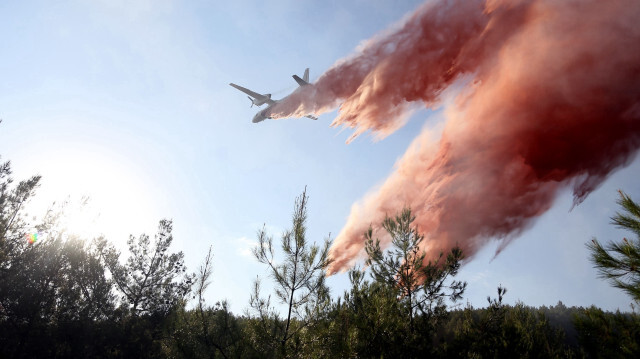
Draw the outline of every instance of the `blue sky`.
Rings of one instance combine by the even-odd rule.
[[[331,232],[335,236],[343,226],[352,204],[384,180],[422,126],[436,127],[439,115],[419,110],[403,128],[380,142],[364,135],[349,145],[344,144],[352,131],[328,127],[336,112],[321,115],[319,120],[295,119],[250,123],[257,110],[244,95],[227,84],[233,82],[280,99],[298,86],[290,76],[310,67],[312,81],[336,61],[354,52],[360,43],[397,22],[421,2],[417,1],[276,1],[266,2],[170,1],[29,1],[0,3],[0,41],[2,45],[0,95],[0,155],[12,161],[16,179],[42,173],[44,181],[31,211],[38,215],[50,202],[87,195],[92,199],[89,206],[69,220],[80,232],[106,234],[111,241],[122,247],[129,234],[153,233],[160,218],[174,219],[174,250],[184,251],[188,267],[194,272],[211,244],[214,254],[214,274],[208,297],[211,302],[227,298],[237,314],[247,307],[252,280],[266,271],[249,254],[258,230],[264,223],[277,240],[282,229],[288,228],[295,198],[307,185],[309,196],[309,239],[320,242]],[[559,299],[568,305],[595,305],[608,309],[629,310],[629,297],[600,280],[589,262],[584,244],[594,236],[604,241],[628,235],[609,226],[609,217],[615,213],[618,187],[640,200],[640,188],[636,179],[640,164],[636,162],[616,173],[581,205],[569,212],[572,200],[567,190],[556,201],[555,206],[493,260],[495,246],[488,246],[463,268],[459,278],[469,282],[466,298],[473,306],[486,306],[486,295],[494,296],[499,283],[509,288],[505,300],[513,304],[517,299],[531,305],[554,305]],[[348,284],[344,274],[329,278],[334,296],[341,295]]]

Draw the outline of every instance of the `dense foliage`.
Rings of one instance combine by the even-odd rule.
[[[75,237],[59,227],[59,212],[50,211],[40,223],[30,223],[24,212],[25,205],[34,194],[40,180],[38,176],[14,184],[11,178],[11,165],[7,162],[0,164],[0,358],[62,357],[67,358],[364,358],[427,357],[460,358],[546,358],[550,357],[591,358],[640,357],[640,314],[605,312],[597,308],[569,308],[560,303],[552,307],[531,308],[520,302],[513,306],[502,304],[507,289],[499,287],[496,299],[488,298],[487,308],[446,307],[463,298],[466,283],[454,280],[464,254],[458,247],[428,262],[419,247],[423,237],[412,225],[413,217],[409,208],[382,223],[391,240],[391,248],[384,250],[371,231],[365,233],[368,270],[353,268],[349,273],[351,287],[340,296],[332,298],[324,281],[330,240],[319,247],[309,243],[306,238],[307,190],[296,200],[291,230],[283,233],[280,250],[275,249],[271,237],[262,229],[258,234],[259,243],[254,252],[257,260],[266,266],[275,285],[275,297],[288,308],[283,317],[260,292],[260,281],[255,282],[251,300],[244,315],[231,314],[226,300],[208,304],[203,296],[211,282],[213,255],[210,250],[196,274],[187,273],[182,252],[171,253],[172,222],[163,219],[153,240],[147,235],[129,239],[127,254],[121,255],[104,237],[91,241]],[[616,247],[593,245],[594,261],[615,284],[633,295],[638,289],[632,272],[637,269],[628,240]],[[616,223],[638,232],[638,210],[629,198],[623,196],[621,203],[629,213],[615,217]],[[619,268],[608,269],[606,254],[623,264],[626,277],[617,275]],[[42,238],[30,244],[24,236],[36,229]],[[618,258],[602,251],[617,251]]]

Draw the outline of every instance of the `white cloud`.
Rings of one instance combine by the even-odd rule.
[[[236,253],[243,257],[248,258],[253,258],[252,249],[258,245],[257,241],[248,239],[247,237],[241,237],[233,240],[236,245]]]
[[[478,282],[483,281],[481,282],[486,283],[486,279],[489,275],[489,270],[483,270],[485,271],[477,272],[469,277],[468,280],[470,282]]]

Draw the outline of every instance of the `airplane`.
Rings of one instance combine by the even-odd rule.
[[[251,101],[251,108],[254,104],[259,107],[265,104],[267,104],[266,108],[260,111],[253,117],[252,122],[257,123],[265,120],[271,118],[267,111],[276,103],[283,100],[271,100],[271,94],[260,94],[238,85],[230,82],[230,86],[231,86],[243,92],[249,96],[247,96]],[[309,68],[306,68],[302,79],[296,75],[292,76],[297,83],[301,86],[309,85]],[[306,115],[305,117],[315,120],[319,119],[312,115]]]

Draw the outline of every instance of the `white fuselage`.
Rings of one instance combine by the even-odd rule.
[[[264,109],[263,109],[257,113],[256,114],[253,118],[252,122],[255,123],[257,123],[265,120],[271,118],[269,114],[269,109],[270,109],[272,105],[269,105],[269,106]]]

